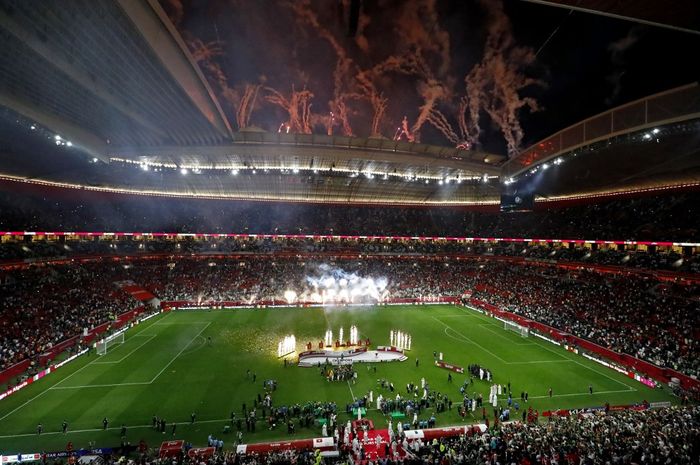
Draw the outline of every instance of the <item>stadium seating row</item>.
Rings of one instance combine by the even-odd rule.
[[[650,197],[601,199],[597,202],[547,209],[545,204],[539,204],[533,213],[499,214],[497,205],[475,207],[470,210],[454,208],[355,207],[328,205],[209,201],[145,197],[82,195],[66,193],[49,197],[11,192],[0,192],[0,230],[51,231],[139,231],[162,232],[233,232],[305,234],[413,235],[444,236],[575,238],[584,239],[674,241],[688,242],[699,238],[696,218],[700,217],[700,192],[680,192]]]

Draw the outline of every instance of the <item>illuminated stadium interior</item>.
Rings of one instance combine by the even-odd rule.
[[[172,465],[298,464],[693,464],[700,455],[700,93],[694,56],[678,57],[700,47],[700,7],[686,0],[662,7],[653,2],[493,0],[201,2],[184,0],[0,0],[0,462]]]

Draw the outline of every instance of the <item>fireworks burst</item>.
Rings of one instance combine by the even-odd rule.
[[[523,111],[538,111],[539,105],[533,98],[522,96],[523,90],[532,86],[542,86],[544,82],[524,74],[535,62],[534,50],[516,44],[501,0],[480,0],[479,5],[487,14],[488,29],[482,58],[463,76],[463,89],[454,88],[453,83],[461,81],[453,73],[452,60],[456,53],[447,30],[443,28],[437,0],[415,0],[391,11],[380,27],[364,10],[360,12],[356,34],[351,39],[329,18],[327,4],[304,0],[282,2],[275,15],[291,15],[294,36],[288,40],[288,61],[280,60],[279,66],[293,73],[291,90],[281,90],[279,79],[231,84],[220,63],[226,56],[226,44],[220,41],[206,42],[183,32],[193,55],[234,117],[239,129],[249,127],[252,119],[268,121],[275,108],[283,110],[286,119],[279,127],[279,132],[310,134],[316,129],[330,135],[338,133],[353,137],[356,128],[372,137],[380,137],[389,130],[395,130],[393,139],[419,142],[426,124],[433,128],[454,146],[468,149],[479,145],[485,119],[498,127],[506,143],[509,156],[518,153],[524,136],[519,117]],[[330,79],[322,79],[324,60],[304,64],[296,51],[304,47],[332,55],[332,66],[325,66]],[[181,24],[184,8],[179,0],[169,0],[174,21]],[[413,82],[413,88],[399,94],[393,85],[397,80]],[[406,114],[399,128],[389,125],[387,120],[396,118]],[[326,103],[314,101],[315,94],[327,98]],[[339,12],[347,13],[347,2],[341,2]],[[246,13],[257,12],[254,8],[246,7]],[[376,38],[381,26],[381,44]],[[325,82],[332,83],[326,90],[322,88]],[[418,104],[409,106],[418,97]],[[270,11],[257,13],[271,15]]]

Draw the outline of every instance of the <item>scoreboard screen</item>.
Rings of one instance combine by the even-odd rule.
[[[534,207],[534,194],[532,193],[514,192],[516,193],[505,193],[501,195],[500,211],[504,212],[509,212],[532,211]]]

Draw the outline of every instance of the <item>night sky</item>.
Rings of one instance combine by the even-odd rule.
[[[288,111],[265,98],[275,90],[283,97],[291,97],[291,89],[312,91],[310,127],[313,133],[326,133],[334,96],[339,92],[333,82],[339,47],[351,65],[345,73],[341,91],[348,97],[348,121],[355,136],[370,136],[373,107],[357,89],[357,70],[369,70],[392,57],[410,61],[417,53],[423,66],[418,72],[392,70],[371,75],[372,87],[386,99],[386,109],[377,127],[382,136],[393,138],[405,115],[410,129],[415,129],[426,95],[432,95],[428,83],[440,94],[432,103],[437,115],[443,115],[457,139],[451,140],[425,120],[414,134],[420,142],[449,145],[464,141],[456,117],[460,98],[466,94],[465,77],[477,65],[490,62],[489,49],[513,72],[506,77],[486,72],[481,81],[483,95],[477,123],[481,132],[469,140],[490,151],[508,152],[502,129],[503,125],[517,135],[519,123],[524,133],[518,145],[522,148],[584,118],[635,99],[698,80],[698,64],[691,51],[700,50],[700,36],[590,14],[519,1],[429,1],[363,0],[361,4],[358,31],[349,35],[349,0],[281,1],[213,0],[160,0],[197,58],[202,58],[202,52],[211,52],[199,62],[235,128],[245,84],[261,84],[248,124],[275,132],[289,117]],[[500,91],[505,97],[491,106],[504,119],[500,127],[489,113],[487,100]],[[516,120],[506,117],[508,104],[516,96]],[[333,134],[343,134],[343,127],[334,119]],[[318,23],[314,26],[303,13],[308,11]],[[540,110],[533,113],[528,108],[533,101]]]

